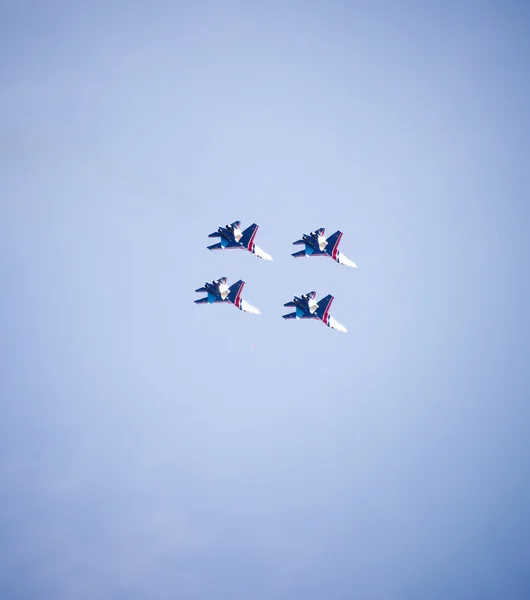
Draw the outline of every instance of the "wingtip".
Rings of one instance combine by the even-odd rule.
[[[354,268],[358,268],[357,264],[353,262],[353,261],[346,257],[342,254],[339,254],[337,261],[340,264],[347,267]]]
[[[240,310],[252,314],[262,315],[259,309],[251,305],[247,302],[244,300],[242,300],[240,306],[239,305]]]
[[[347,333],[347,328],[345,327],[337,321],[332,317],[330,317],[328,324],[329,327],[337,331]]]

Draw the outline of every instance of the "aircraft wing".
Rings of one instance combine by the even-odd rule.
[[[328,238],[327,237],[326,253],[330,255],[336,261],[338,254],[338,247],[343,234],[341,231],[337,231]]]
[[[241,308],[241,293],[245,284],[241,279],[228,288],[228,293],[227,300],[233,304],[238,308]]]
[[[242,232],[242,236],[240,240],[239,239],[239,244],[254,254],[258,257],[265,260],[272,260],[272,258],[269,254],[265,252],[254,243],[254,240],[259,227],[258,225],[254,223]]]
[[[259,226],[254,223],[242,232],[242,236],[240,240],[239,239],[239,244],[251,251],[253,251],[254,243],[254,239],[258,230]]]
[[[318,307],[314,314],[320,319],[327,325],[329,324],[329,311],[334,298],[332,295],[328,295],[321,299],[318,303]]]

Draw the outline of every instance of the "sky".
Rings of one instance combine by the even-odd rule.
[[[3,2],[0,7],[0,461],[0,597],[12,600],[216,600],[351,600],[526,600],[530,595],[530,451],[529,293],[530,10],[525,2],[301,2],[213,2],[33,2]],[[292,242],[318,227],[345,232],[339,249],[360,266],[355,271],[324,259],[294,260]],[[345,335],[315,322],[283,321],[284,303],[311,290],[335,296],[331,314],[349,330]],[[260,225],[255,242],[275,259],[268,263],[246,252],[208,252],[208,234],[234,220]],[[249,315],[226,306],[196,306],[194,289],[222,276],[246,281],[243,297],[263,314]]]

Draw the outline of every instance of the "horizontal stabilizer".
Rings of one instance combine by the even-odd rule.
[[[284,307],[296,307],[296,306],[295,302],[291,301],[292,302],[288,302],[284,304]]]
[[[201,304],[207,304],[208,302],[208,298],[206,297],[194,301],[195,303],[200,305]]]
[[[208,249],[213,251],[217,250],[232,249],[241,249],[241,248],[240,244],[230,241],[224,238],[222,238],[220,243],[215,244],[210,246],[208,246]]]
[[[296,312],[293,312],[283,316],[282,318],[287,319],[285,320],[296,319],[297,317],[297,316]]]
[[[207,236],[210,238],[222,237],[221,236],[219,232],[214,232],[210,234]]]
[[[293,241],[293,245],[301,245],[305,244],[304,240],[300,239],[298,240],[294,242]]]
[[[303,258],[307,256],[306,252],[307,251],[303,250],[292,254],[293,257],[298,258]]]
[[[208,290],[204,287],[202,287],[195,290],[196,293],[202,293],[202,292],[206,293],[207,291]]]

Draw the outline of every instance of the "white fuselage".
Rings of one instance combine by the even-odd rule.
[[[299,318],[299,314],[301,315],[307,312],[314,314],[318,307],[318,304],[314,298],[308,298],[305,294],[300,298],[294,296],[294,302],[297,307],[297,318]]]
[[[219,290],[220,295],[223,300],[227,299],[226,298],[229,294],[229,288],[227,284],[226,283],[224,284],[219,284],[218,288]]]

